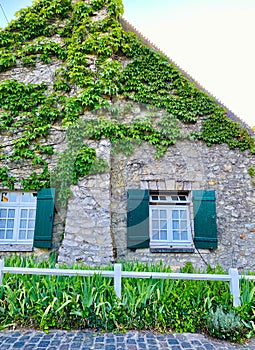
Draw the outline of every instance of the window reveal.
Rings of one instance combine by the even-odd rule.
[[[35,226],[36,208],[36,193],[12,192],[1,192],[0,213],[0,243],[14,243],[33,242],[34,230]]]

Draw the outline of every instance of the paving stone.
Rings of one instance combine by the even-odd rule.
[[[4,331],[0,332],[0,350],[17,350],[15,349],[25,350],[103,350],[179,350],[255,350],[255,338],[248,341],[246,344],[240,345],[217,340],[212,338],[208,338],[202,335],[185,333],[181,334],[156,334],[152,332],[138,331],[130,331],[125,334],[105,333],[98,333],[90,330],[73,332],[63,331],[50,331],[47,335],[46,333],[30,330],[25,332],[11,331]]]

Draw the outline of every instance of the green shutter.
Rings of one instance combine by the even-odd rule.
[[[194,229],[195,233],[194,240],[195,246],[196,248],[215,249],[217,248],[217,232],[216,217],[216,213],[215,190],[194,190],[193,193],[193,199],[194,221]]]
[[[48,189],[42,189],[38,192],[37,197],[36,220],[35,224],[34,241],[34,247],[43,248],[50,248],[52,241],[52,233],[54,213],[54,207],[55,189],[50,188]]]
[[[145,248],[149,247],[149,190],[131,189],[127,193],[127,247],[133,249],[141,248]]]

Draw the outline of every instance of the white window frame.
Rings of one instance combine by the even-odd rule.
[[[188,192],[181,193],[168,192],[158,194],[152,193],[150,195],[149,218],[150,236],[150,246],[152,247],[181,248],[185,247],[190,248],[192,245],[192,237],[190,207],[190,197]],[[173,227],[172,223],[173,219],[172,215],[174,210],[184,210],[186,213],[186,219],[187,223],[186,227],[187,235],[187,239],[174,239],[173,232]],[[167,228],[163,228],[162,231],[167,231],[166,239],[154,239],[153,236],[153,210],[162,210],[166,211],[166,219],[162,218],[167,222]],[[181,221],[180,217],[177,221]],[[179,228],[179,232],[181,231]]]
[[[0,247],[4,245],[32,245],[34,237],[34,230],[36,211],[36,204],[37,202],[36,197],[36,193],[27,192],[23,192],[1,191],[0,194],[0,209],[15,210],[15,214],[14,217],[9,217],[10,221],[14,220],[13,221],[13,238],[0,238]],[[22,210],[34,210],[34,214],[33,217],[22,217]],[[26,227],[22,229],[26,232],[26,238],[19,238],[19,231],[22,230],[21,224],[22,219],[24,224],[26,221]],[[2,201],[3,196],[7,198],[14,194],[15,194],[17,200],[13,201],[9,200],[10,201]],[[24,200],[26,194],[30,194],[30,198],[34,201],[29,200],[29,201]],[[0,219],[7,222],[6,217],[2,218],[0,214]],[[30,231],[30,237],[27,239],[28,231]],[[34,223],[33,227],[27,227],[33,223]],[[6,231],[6,227],[2,229],[0,226],[0,230],[3,229]],[[31,234],[32,228],[33,229],[32,236]],[[12,227],[9,228],[12,229]]]

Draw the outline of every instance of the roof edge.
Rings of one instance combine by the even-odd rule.
[[[148,39],[129,22],[124,18],[122,17],[120,18],[120,22],[122,25],[124,30],[133,32],[134,33],[141,39],[142,43],[150,47],[157,52],[163,55],[167,58],[169,62],[173,63],[178,69],[189,81],[193,82],[195,86],[199,89],[203,91],[215,100],[215,101],[218,105],[226,110],[226,113],[227,117],[231,119],[232,121],[237,122],[244,128],[248,131],[251,136],[254,136],[254,133],[251,126],[250,126],[244,121],[241,118],[237,117],[235,113],[227,107],[217,98],[210,92],[199,83],[188,73],[182,68],[174,61],[164,52],[158,47]]]

